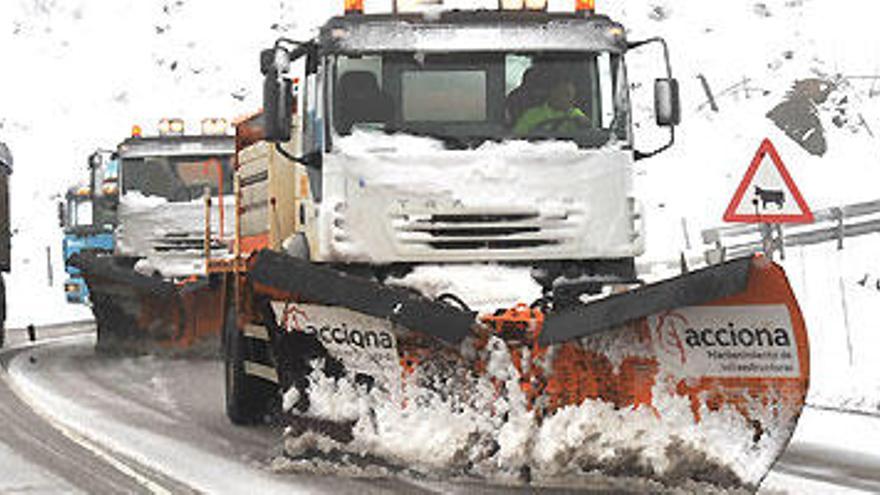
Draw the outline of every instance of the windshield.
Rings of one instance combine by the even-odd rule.
[[[601,146],[613,139],[626,140],[627,121],[621,56],[605,52],[559,53],[494,53],[429,54],[414,52],[396,52],[377,55],[339,55],[334,58],[333,125],[337,134],[346,135],[356,128],[377,129],[389,132],[404,132],[441,138],[448,143],[461,146],[475,146],[486,140],[519,139],[554,139],[571,140],[584,147]]]
[[[87,229],[112,229],[116,224],[117,197],[104,195],[91,198],[87,195],[68,195],[67,200],[65,220],[65,229],[69,231]]]
[[[67,207],[66,224],[66,228],[84,227],[88,227],[92,225],[93,221],[93,204],[90,198],[86,195],[82,196],[76,196],[68,197]]]
[[[94,193],[97,198],[110,197],[114,199],[118,194],[118,161],[114,159],[110,161],[104,162],[101,166],[94,168],[94,179],[95,189]]]
[[[189,201],[203,197],[205,188],[209,186],[212,196],[216,196],[221,182],[223,194],[232,194],[232,176],[229,156],[153,156],[142,158],[124,158],[122,162],[122,171],[123,189],[125,193],[136,191],[148,196],[159,196],[173,202]]]

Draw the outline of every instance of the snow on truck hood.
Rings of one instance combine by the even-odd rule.
[[[184,202],[171,202],[161,196],[145,195],[137,191],[132,191],[121,196],[118,212],[119,224],[116,229],[116,250],[118,254],[143,258],[135,268],[142,273],[149,274],[156,272],[168,277],[181,277],[204,272],[203,245],[205,219],[204,200],[200,198]],[[234,197],[227,194],[224,198],[224,231],[227,238],[234,230]],[[217,235],[219,222],[219,205],[215,196],[212,208],[212,232]]]
[[[641,237],[632,237],[635,202],[631,201],[632,152],[612,144],[599,149],[580,149],[575,143],[558,141],[536,143],[524,141],[488,142],[476,149],[448,150],[437,139],[361,131],[339,139],[333,152],[326,155],[323,166],[323,207],[319,219],[332,233],[319,250],[330,258],[357,261],[469,262],[473,261],[629,257],[641,253]],[[429,226],[447,230],[456,224],[462,229],[452,237]],[[494,238],[492,246],[479,243]]]
[[[403,192],[424,191],[435,197],[448,193],[464,203],[485,206],[535,205],[529,200],[540,200],[544,203],[565,200],[559,195],[572,183],[592,183],[610,175],[619,176],[624,164],[631,162],[628,152],[613,144],[599,149],[579,149],[575,143],[562,141],[530,142],[522,140],[485,143],[475,150],[449,150],[437,139],[407,135],[395,135],[357,130],[352,135],[337,139],[334,153],[328,157],[329,164],[338,164],[341,171],[358,182],[354,185],[364,190],[374,186],[398,188]],[[497,186],[487,190],[487,185]]]
[[[334,142],[337,151],[346,154],[360,154],[398,152],[402,153],[437,152],[455,152],[445,148],[442,140],[431,137],[406,134],[390,134],[363,129],[354,129],[349,136],[338,136]],[[501,150],[516,152],[529,150],[539,154],[549,155],[558,154],[571,154],[580,151],[574,141],[550,140],[533,142],[525,140],[507,140],[502,142],[487,141],[475,150],[468,150],[469,155],[476,152],[495,152]],[[606,150],[618,148],[617,144],[610,143],[600,149]]]

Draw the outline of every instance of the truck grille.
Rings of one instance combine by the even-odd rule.
[[[565,212],[550,214],[542,214],[536,211],[516,212],[478,212],[471,211],[459,213],[427,214],[404,214],[394,217],[393,226],[396,240],[404,249],[421,247],[436,250],[512,250],[531,249],[562,244],[572,238],[578,212],[570,210]]]
[[[160,237],[151,239],[153,250],[160,253],[177,252],[204,251],[204,234],[170,233]],[[216,239],[211,239],[211,251],[225,248],[225,245],[220,242]]]

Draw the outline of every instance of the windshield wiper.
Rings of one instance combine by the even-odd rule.
[[[422,137],[430,138],[442,141],[448,149],[457,149],[461,150],[475,148],[488,140],[501,140],[503,137],[479,136],[447,134],[438,133],[427,130],[421,130],[389,125],[384,132],[391,135],[399,133]]]

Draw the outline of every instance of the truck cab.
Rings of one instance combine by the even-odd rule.
[[[120,166],[120,194],[119,221],[116,231],[115,254],[120,261],[130,263],[139,273],[172,279],[204,274],[205,198],[215,198],[220,206],[219,225],[212,226],[211,249],[220,254],[229,251],[221,238],[232,231],[233,212],[231,159],[234,152],[233,137],[226,134],[227,122],[222,119],[205,119],[200,134],[185,134],[183,121],[176,119],[165,119],[160,122],[158,135],[144,136],[139,127],[117,147]]]
[[[280,41],[263,53],[265,132],[274,149],[264,146],[263,156],[274,153],[294,162],[308,182],[294,178],[295,227],[281,241],[288,253],[320,263],[341,263],[384,269],[427,263],[503,263],[532,266],[536,279],[548,288],[561,278],[628,282],[636,279],[633,260],[644,251],[643,215],[632,188],[634,160],[663,150],[673,141],[672,127],[679,121],[677,86],[669,70],[655,81],[656,123],[670,128],[669,144],[646,153],[635,149],[626,61],[627,52],[643,43],[628,43],[623,26],[589,10],[563,13],[525,10],[433,11],[426,13],[366,14],[355,0],[345,15],[329,20],[315,39],[305,42]],[[261,154],[253,151],[242,153],[245,177],[249,160]],[[244,180],[243,197],[248,198],[248,180]],[[303,109],[291,119],[294,107]]]
[[[9,184],[13,166],[13,155],[5,143],[0,140],[0,271],[7,273],[11,270],[11,235],[9,189]],[[5,337],[6,306],[5,283],[1,273],[0,274],[0,347],[4,345]]]
[[[79,269],[69,263],[71,256],[80,252],[112,253],[114,245],[114,229],[117,222],[116,213],[118,202],[118,162],[106,152],[98,151],[89,157],[89,184],[70,188],[66,193],[64,202],[59,205],[59,213],[64,235],[62,249],[67,277],[64,284],[65,295],[68,303],[81,304],[88,304],[88,289]]]
[[[113,152],[118,164],[118,203],[111,254],[104,256],[77,256],[71,261],[81,270],[89,289],[97,327],[96,349],[100,352],[160,352],[195,349],[210,354],[219,343],[216,337],[222,325],[222,298],[225,293],[217,277],[207,273],[206,260],[210,255],[231,257],[229,237],[233,231],[232,166],[235,139],[227,133],[229,125],[225,119],[203,119],[200,133],[188,133],[181,119],[162,119],[157,134],[146,136],[138,125],[133,127],[131,136],[122,141]],[[219,217],[210,215],[215,206],[219,207]]]

